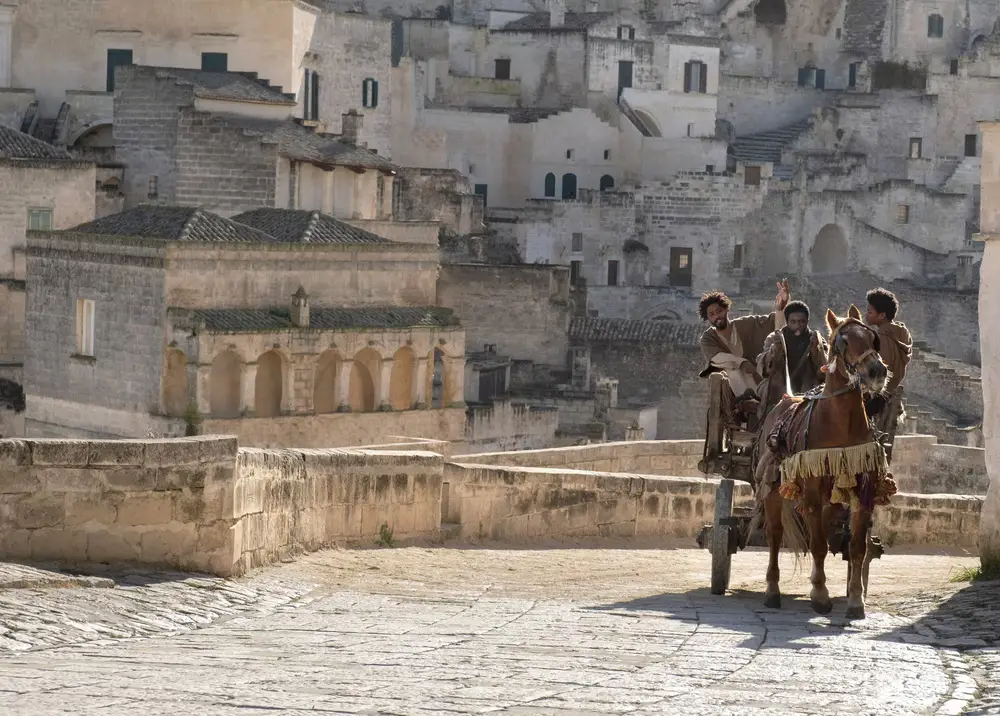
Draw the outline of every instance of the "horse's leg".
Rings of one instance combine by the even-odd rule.
[[[778,486],[774,485],[764,500],[765,528],[769,549],[769,560],[766,578],[765,606],[771,608],[781,608],[781,597],[779,585],[779,568],[778,559],[783,537],[782,511],[784,499],[778,490]]]
[[[847,608],[846,615],[848,619],[863,619],[865,615],[865,600],[863,574],[863,569],[868,547],[868,525],[872,511],[859,506],[853,508],[851,512],[851,536],[849,550],[849,560],[850,564]]]
[[[833,604],[826,585],[826,579],[824,566],[829,547],[827,539],[827,526],[833,511],[821,480],[816,480],[807,491],[807,521],[810,536],[809,541],[814,563],[811,578],[812,587],[810,597],[812,607],[818,614],[827,614],[832,610]]]

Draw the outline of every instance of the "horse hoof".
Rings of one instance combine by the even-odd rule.
[[[781,609],[781,597],[780,592],[776,594],[770,594],[765,596],[765,607],[773,609]]]
[[[811,600],[811,605],[815,612],[822,615],[828,614],[832,611],[833,605],[832,601],[821,601]]]
[[[847,608],[846,613],[846,618],[849,620],[857,620],[865,618],[865,610],[864,606],[852,606]]]

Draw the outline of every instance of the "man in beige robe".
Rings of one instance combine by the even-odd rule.
[[[903,384],[912,354],[912,337],[905,325],[895,320],[899,307],[898,301],[893,293],[883,288],[876,288],[867,293],[868,304],[865,322],[877,331],[879,338],[879,354],[889,371],[889,377],[883,394],[871,396],[866,403],[866,409],[877,430],[886,435],[889,446],[888,454],[891,459],[891,446],[894,441],[899,416],[903,413]]]
[[[714,372],[725,372],[732,394],[729,400],[758,399],[758,385],[762,382],[755,364],[768,336],[785,325],[784,309],[790,299],[788,283],[786,279],[777,284],[778,293],[775,299],[775,311],[767,315],[745,316],[729,320],[729,311],[733,303],[724,293],[714,292],[704,294],[699,304],[699,316],[711,324],[701,337],[700,345],[708,365],[699,375],[705,377]]]

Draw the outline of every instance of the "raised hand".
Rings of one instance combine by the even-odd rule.
[[[778,291],[775,300],[775,310],[782,311],[788,303],[790,299],[790,290],[787,278],[776,284]]]

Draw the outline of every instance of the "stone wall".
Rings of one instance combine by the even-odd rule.
[[[640,441],[609,443],[512,452],[498,452],[462,455],[460,459],[464,464],[509,466],[514,467],[553,468],[613,473],[634,473],[640,475],[665,475],[679,477],[704,477],[697,467],[698,460],[702,457],[703,440],[685,440],[655,441]]]
[[[514,403],[508,400],[495,400],[492,405],[474,407],[468,410],[466,423],[464,452],[525,450],[553,446],[559,421],[559,410]]]
[[[939,444],[935,437],[927,435],[898,435],[893,453],[892,470],[900,491],[908,493],[963,495],[985,495],[988,484],[986,469],[985,449],[947,444]]]

